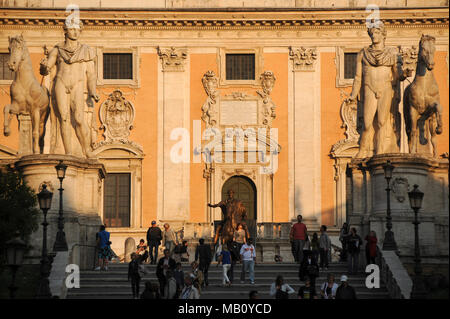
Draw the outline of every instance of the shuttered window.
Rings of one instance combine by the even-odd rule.
[[[104,181],[104,223],[109,227],[130,227],[130,173],[118,173],[116,174],[107,174]]]
[[[103,79],[133,79],[132,54],[130,53],[103,53]]]
[[[352,79],[355,77],[356,71],[356,65],[357,53],[344,53],[344,78],[347,79]]]
[[[0,80],[13,80],[13,72],[11,71],[10,70],[7,63],[8,63],[9,57],[9,53],[0,53]]]
[[[255,80],[255,54],[226,54],[226,80]]]

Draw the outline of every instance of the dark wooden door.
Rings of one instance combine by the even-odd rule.
[[[224,200],[228,197],[227,193],[231,188],[234,192],[234,198],[241,200],[246,209],[247,215],[247,224],[249,231],[251,237],[255,238],[256,234],[256,221],[257,217],[256,212],[256,188],[254,184],[251,180],[246,177],[242,176],[233,176],[226,181],[222,188],[222,200]]]

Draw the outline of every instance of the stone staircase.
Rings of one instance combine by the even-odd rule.
[[[202,290],[201,299],[248,299],[248,293],[252,290],[257,290],[261,299],[274,299],[269,294],[270,286],[278,274],[282,274],[286,283],[288,283],[296,292],[303,283],[298,280],[298,265],[291,263],[281,263],[277,264],[273,263],[257,264],[255,267],[255,284],[251,285],[246,274],[246,283],[240,284],[240,278],[241,264],[236,264],[234,272],[234,284],[230,287],[222,287],[222,266],[216,267],[216,263],[213,262],[210,267],[209,274],[209,284],[208,288]],[[129,299],[132,297],[130,284],[127,280],[127,274],[128,264],[122,263],[110,264],[108,271],[97,271],[89,270],[81,271],[80,288],[73,288],[68,290],[67,299]],[[365,274],[362,273],[357,275],[349,276],[349,282],[351,286],[355,287],[358,299],[389,299],[389,294],[382,282],[381,287],[377,289],[368,289],[365,285]],[[320,276],[316,281],[316,290],[320,291],[320,286],[326,279],[327,273],[334,273],[338,282],[341,275],[346,273],[346,263],[332,263],[328,270],[320,271]],[[144,283],[147,279],[158,283],[155,273],[156,265],[144,265],[150,273],[146,275],[141,282],[141,293],[144,289]],[[187,263],[183,263],[183,270],[185,274],[189,271],[190,267]],[[297,299],[297,293],[290,295],[291,299]]]

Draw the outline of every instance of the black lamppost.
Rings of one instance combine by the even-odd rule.
[[[6,242],[6,251],[7,265],[10,267],[12,275],[12,281],[10,286],[8,287],[10,292],[10,299],[15,299],[15,291],[18,289],[15,285],[16,274],[18,269],[21,265],[23,261],[24,254],[27,247],[26,243],[19,238],[15,238]]]
[[[397,250],[397,246],[394,238],[394,234],[391,229],[392,229],[391,215],[390,204],[390,181],[392,177],[392,173],[394,169],[394,167],[389,160],[383,166],[384,171],[386,182],[387,180],[387,186],[386,190],[387,194],[387,209],[386,226],[387,230],[386,230],[384,239],[383,244],[383,250],[388,250],[395,251]]]
[[[55,167],[57,172],[57,176],[60,181],[59,195],[60,195],[59,209],[58,224],[58,230],[55,241],[53,249],[55,252],[60,251],[68,251],[68,247],[64,230],[63,206],[63,190],[62,186],[63,180],[65,176],[67,165],[63,164],[62,161]]]
[[[422,276],[422,270],[420,254],[419,239],[418,226],[420,223],[418,220],[418,212],[421,207],[424,194],[418,189],[418,185],[414,185],[414,189],[408,193],[411,208],[414,210],[415,217],[413,222],[414,226],[415,236],[415,256],[414,260],[415,262],[415,266],[414,270],[415,272],[415,276],[413,280],[413,285],[411,295],[411,299],[427,299],[427,293],[424,282]]]
[[[47,186],[45,183],[41,192],[38,195],[37,194],[40,208],[43,212],[44,216],[44,219],[42,223],[43,227],[43,235],[42,254],[40,272],[40,281],[36,298],[40,299],[51,298],[51,293],[49,285],[49,280],[48,278],[50,274],[53,258],[49,257],[47,250],[47,228],[48,224],[47,219],[47,213],[51,206],[52,199],[53,193],[47,190]]]

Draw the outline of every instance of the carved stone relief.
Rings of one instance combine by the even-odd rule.
[[[105,140],[98,143],[94,144],[94,149],[96,149],[103,145],[118,144],[130,145],[142,151],[142,147],[134,142],[130,141],[128,138],[132,129],[135,116],[135,109],[132,103],[126,99],[122,91],[120,90],[114,90],[102,104],[100,105],[99,116],[101,124],[101,129],[104,129],[104,134]]]
[[[215,127],[217,123],[218,110],[217,109],[217,103],[219,92],[217,89],[218,85],[218,79],[213,71],[209,71],[204,74],[202,79],[202,83],[206,93],[208,97],[202,107],[202,119],[206,124],[207,128],[211,127]]]
[[[183,48],[177,48],[173,47],[165,49],[161,49],[160,47],[157,47],[158,54],[162,61],[162,68],[163,72],[184,72],[184,63],[187,58],[187,49]]]
[[[316,48],[304,48],[306,47],[295,48],[289,47],[289,52],[290,58],[293,62],[294,71],[309,71],[313,70],[315,61],[317,60],[317,53]]]
[[[409,186],[408,180],[402,177],[398,177],[393,180],[391,185],[394,196],[400,203],[403,203],[408,196]]]
[[[417,65],[418,57],[418,51],[419,51],[417,46],[407,47],[401,47],[400,45],[399,49],[399,53],[402,59],[402,68],[403,72],[409,76],[413,75],[412,74],[415,70]]]
[[[266,126],[272,126],[272,120],[276,118],[276,114],[275,112],[276,106],[270,97],[270,95],[274,86],[276,79],[272,71],[265,71],[260,75],[260,79],[262,88],[262,91],[257,91],[263,100],[262,116],[263,120],[262,119],[262,124]]]

